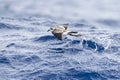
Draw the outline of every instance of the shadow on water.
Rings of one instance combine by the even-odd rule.
[[[55,37],[50,35],[45,35],[47,36],[42,36],[34,39],[35,42],[46,42],[52,40],[56,40],[56,38]]]

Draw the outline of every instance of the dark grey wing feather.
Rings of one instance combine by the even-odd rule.
[[[53,33],[53,34],[57,39],[62,40],[62,33]]]
[[[68,27],[66,26],[64,26],[64,27],[66,31]]]

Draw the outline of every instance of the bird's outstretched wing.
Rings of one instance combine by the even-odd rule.
[[[52,33],[58,40],[62,40],[62,33]]]

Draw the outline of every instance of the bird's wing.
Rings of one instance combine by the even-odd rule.
[[[64,26],[64,27],[66,31],[68,27],[66,26]]]
[[[65,31],[63,27],[59,27],[53,31],[52,32],[52,33],[57,39],[62,40],[62,36],[64,32]]]
[[[52,33],[57,39],[62,40],[62,33],[53,33],[52,31]]]

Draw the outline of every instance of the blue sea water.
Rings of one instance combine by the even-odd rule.
[[[120,80],[120,15],[120,1],[118,0],[49,0],[51,1],[45,0],[0,0],[0,58],[0,80]],[[69,30],[77,31],[83,36],[83,40],[71,36],[67,36],[61,41],[56,39],[51,33],[46,31],[51,27],[56,25],[60,25],[63,24],[67,24]]]

